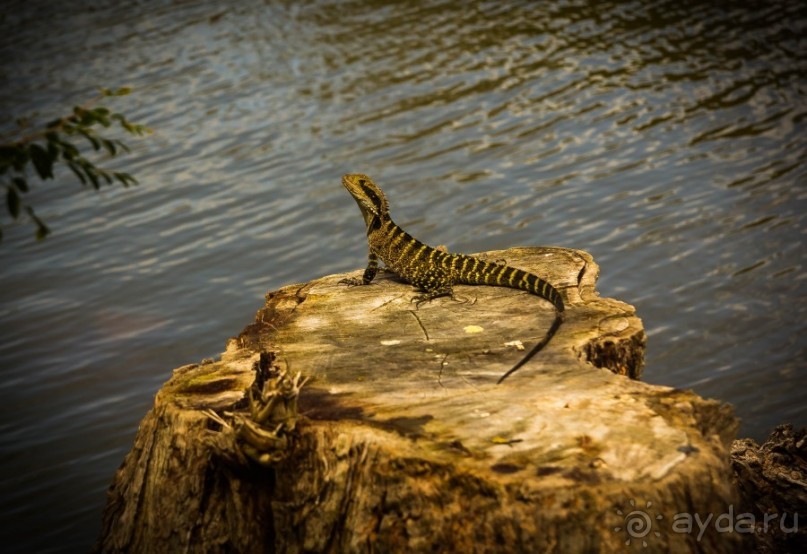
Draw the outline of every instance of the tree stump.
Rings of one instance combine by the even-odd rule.
[[[547,347],[500,385],[495,382],[543,337],[554,318],[550,303],[522,291],[490,286],[456,286],[457,299],[441,298],[415,308],[412,287],[383,272],[370,286],[347,287],[338,283],[346,275],[333,275],[270,292],[254,323],[229,342],[220,360],[178,368],[160,391],[110,489],[98,551],[289,552],[539,552],[623,552],[627,543],[646,552],[737,552],[748,547],[741,534],[671,528],[676,513],[720,513],[737,500],[728,465],[728,449],[738,425],[730,407],[688,392],[639,382],[646,336],[632,305],[599,296],[595,290],[598,267],[586,252],[555,248],[515,248],[480,255],[545,276],[562,294],[567,306],[565,320]]]

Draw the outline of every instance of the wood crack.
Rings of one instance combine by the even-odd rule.
[[[414,317],[418,323],[423,332],[425,336],[426,341],[430,341],[430,338],[427,330],[420,319],[417,314],[414,310],[409,310],[409,311]]]

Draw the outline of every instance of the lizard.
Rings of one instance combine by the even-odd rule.
[[[384,262],[386,268],[417,288],[424,293],[411,298],[417,305],[442,296],[453,297],[453,284],[503,286],[527,291],[548,301],[554,306],[556,313],[553,323],[543,339],[536,344],[527,354],[498,380],[497,384],[503,381],[526,363],[549,342],[563,321],[564,303],[558,290],[547,281],[531,273],[500,263],[493,263],[471,256],[449,253],[443,248],[433,248],[414,238],[393,222],[390,215],[388,202],[385,195],[369,176],[362,174],[347,174],[342,177],[342,184],[358,204],[365,223],[369,249],[368,264],[361,278],[342,279],[340,283],[351,285],[369,285],[377,274],[379,259]]]

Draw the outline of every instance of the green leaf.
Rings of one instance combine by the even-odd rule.
[[[12,166],[18,154],[18,147],[10,145],[2,145],[0,148],[0,165],[6,168]]]
[[[117,179],[122,183],[124,187],[128,187],[130,184],[135,185],[139,184],[136,178],[129,174],[124,172],[113,172],[113,176]]]
[[[81,129],[77,132],[88,140],[92,145],[95,151],[100,150],[101,144],[99,140],[93,135],[89,131]]]
[[[60,151],[60,149],[58,145],[52,141],[48,140],[47,145],[47,152],[52,164],[57,161]]]
[[[70,160],[75,158],[80,157],[80,153],[78,149],[72,143],[65,141],[60,141],[59,145],[61,145],[63,149],[62,156],[64,160]]]
[[[107,88],[101,87],[100,90],[101,94],[105,96],[123,96],[127,95],[131,93],[132,89],[131,87],[122,87],[117,89],[113,91],[113,90]]]
[[[70,159],[68,162],[68,166],[82,183],[85,187],[87,184],[87,180],[81,170],[80,166]]]
[[[37,226],[36,238],[39,241],[43,240],[50,232],[49,228],[36,216],[32,208],[26,205],[26,210],[31,218],[33,219]]]
[[[110,173],[102,169],[98,168],[97,169],[97,173],[105,180],[107,184],[112,184],[113,180],[113,179]]]
[[[87,127],[91,126],[97,122],[97,116],[94,110],[89,110],[80,106],[76,106],[74,109],[74,116],[68,120],[74,121],[78,126]]]
[[[19,191],[24,192],[28,192],[28,187],[26,179],[23,177],[13,177],[12,181],[14,185]]]
[[[62,152],[62,158],[67,161],[71,160],[79,155],[79,150],[70,142],[61,138],[59,134],[55,132],[50,132],[45,135],[49,145],[53,144],[55,148],[61,148]]]
[[[109,127],[111,124],[109,117],[109,109],[102,107],[98,107],[91,111],[94,121],[99,123],[105,127]]]
[[[7,205],[9,212],[14,219],[17,219],[19,215],[20,202],[18,194],[16,188],[12,187],[7,187],[7,196],[6,194]]]
[[[85,162],[82,166],[87,176],[95,189],[98,190],[100,189],[100,184],[97,173],[95,167],[90,164],[85,159]]]
[[[111,140],[101,138],[101,143],[111,156],[116,156],[117,152],[117,148],[115,142]]]
[[[25,147],[18,144],[9,144],[0,146],[0,165],[6,168],[10,166],[15,170],[19,172],[23,171],[29,159],[29,155],[28,151]]]
[[[53,162],[48,153],[43,147],[35,143],[31,143],[28,148],[29,153],[32,162],[41,179],[53,178],[52,168]]]
[[[116,113],[111,115],[111,119],[117,120],[121,126],[124,129],[131,134],[141,136],[145,134],[149,134],[154,131],[146,126],[133,123],[129,121],[121,114]]]

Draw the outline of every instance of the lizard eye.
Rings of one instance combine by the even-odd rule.
[[[359,179],[358,183],[359,183],[360,186],[364,186],[366,183],[367,182],[363,179]]]

